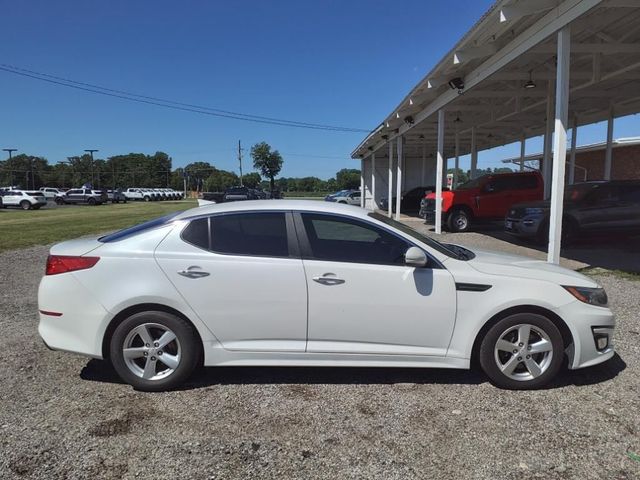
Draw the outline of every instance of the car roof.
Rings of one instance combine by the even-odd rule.
[[[332,213],[343,214],[355,217],[367,218],[368,211],[356,206],[313,200],[251,200],[236,202],[228,202],[206,205],[190,209],[176,215],[175,220],[185,219],[205,215],[230,212],[257,211],[308,211],[324,213]]]

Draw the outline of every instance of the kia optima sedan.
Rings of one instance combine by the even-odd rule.
[[[186,380],[197,366],[334,366],[468,368],[477,361],[493,384],[509,389],[529,389],[542,386],[558,375],[566,357],[569,369],[588,367],[605,361],[614,355],[612,337],[615,323],[604,290],[591,279],[573,271],[544,262],[438,242],[384,216],[355,207],[322,202],[288,200],[277,202],[251,201],[208,205],[164,217],[96,239],[79,239],[52,246],[39,291],[40,335],[50,348],[109,360],[122,379],[140,390],[155,391],[174,388]]]

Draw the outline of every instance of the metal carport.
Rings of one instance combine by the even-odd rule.
[[[498,0],[373,132],[368,135],[352,153],[352,158],[362,159],[363,207],[375,208],[379,199],[431,181],[436,183],[436,233],[441,233],[440,197],[447,159],[453,159],[457,168],[459,156],[470,154],[472,178],[476,172],[478,151],[520,141],[523,155],[525,138],[544,135],[542,168],[546,197],[551,199],[551,222],[549,232],[548,260],[557,264],[559,259],[568,128],[608,120],[608,130],[604,179],[611,177],[611,150],[614,118],[640,112],[640,0]],[[396,194],[396,217],[399,218],[401,194]],[[576,143],[576,135],[572,135],[572,149]],[[569,171],[573,169],[570,154]]]

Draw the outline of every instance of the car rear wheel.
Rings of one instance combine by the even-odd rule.
[[[447,221],[447,226],[451,232],[465,232],[470,230],[471,226],[471,215],[464,209],[459,208],[452,211],[449,215]]]
[[[482,368],[489,378],[492,384],[502,388],[518,390],[541,388],[556,376],[562,365],[564,352],[562,335],[556,325],[550,320],[542,315],[530,313],[520,313],[505,317],[488,330],[481,344],[479,358]]]
[[[148,196],[145,196],[144,199],[145,202],[148,202],[152,199]]]
[[[153,311],[135,314],[122,322],[115,330],[110,345],[110,356],[112,364],[121,378],[138,390],[147,391],[163,391],[177,387],[191,375],[200,357],[200,345],[192,326],[180,317],[164,312]]]
[[[23,210],[27,210],[31,209],[32,206],[30,202],[26,200],[24,200],[20,202],[20,206]]]
[[[90,205],[95,205],[96,203],[96,202],[95,198],[92,197],[88,199],[87,203]]]
[[[64,200],[60,198],[56,198],[55,201],[56,204],[58,205],[62,205],[64,204]]]

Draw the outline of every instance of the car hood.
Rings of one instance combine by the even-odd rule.
[[[561,285],[591,287],[598,287],[597,283],[588,277],[575,271],[544,261],[532,259],[527,257],[479,249],[471,249],[475,255],[474,259],[467,261],[469,265],[480,272],[488,274],[532,279],[551,282]]]

